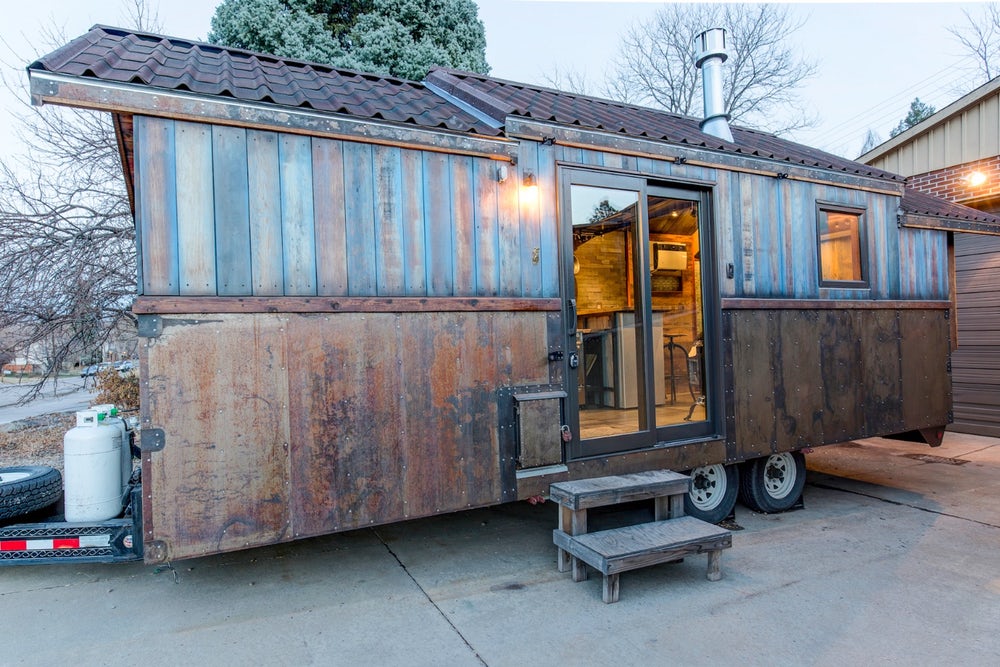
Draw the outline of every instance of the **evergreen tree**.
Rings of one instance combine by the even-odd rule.
[[[210,42],[284,57],[338,64],[343,64],[345,54],[339,43],[329,31],[321,17],[309,13],[300,1],[292,0],[226,0],[217,7],[211,21],[211,31],[207,37]]]
[[[894,137],[919,123],[934,114],[936,110],[933,106],[921,102],[919,98],[915,98],[911,104],[908,113],[890,133],[890,137]]]
[[[258,51],[410,79],[421,79],[431,67],[437,65],[486,73],[490,70],[485,59],[485,32],[474,0],[226,0],[215,10],[209,42]]]
[[[411,79],[420,79],[434,64],[486,74],[490,70],[485,58],[486,41],[484,27],[478,16],[478,8],[473,0],[374,0],[372,10],[360,16],[350,34],[351,48],[350,54],[359,69],[384,73]]]

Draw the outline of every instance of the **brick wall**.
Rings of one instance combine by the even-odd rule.
[[[968,205],[973,205],[978,201],[1000,196],[1000,155],[982,160],[949,167],[934,171],[907,177],[907,185],[923,192]],[[975,170],[985,175],[987,180],[981,185],[974,187],[969,184],[968,177]]]

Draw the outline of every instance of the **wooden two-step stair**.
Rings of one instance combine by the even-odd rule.
[[[681,559],[688,555],[708,553],[707,579],[714,581],[721,579],[720,557],[722,549],[730,548],[732,543],[730,531],[692,517],[684,516],[683,499],[690,486],[690,477],[668,470],[662,470],[555,483],[550,486],[550,498],[560,504],[559,525],[553,534],[558,551],[558,570],[563,573],[572,567],[574,582],[587,579],[587,564],[603,573],[603,599],[605,603],[617,602],[619,597],[619,573],[647,566]],[[593,508],[649,499],[654,499],[654,522],[589,533],[587,529],[587,511]]]

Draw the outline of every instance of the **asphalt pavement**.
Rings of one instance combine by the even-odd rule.
[[[599,575],[579,584],[557,571],[551,534],[556,522],[555,505],[517,503],[155,567],[140,564],[0,567],[0,612],[5,638],[2,662],[7,666],[64,663],[96,665],[489,665],[838,665],[998,665],[1000,653],[1000,440],[948,434],[942,448],[876,439],[818,449],[808,457],[810,469],[802,510],[764,516],[739,507],[732,548],[722,554],[722,581],[707,581],[704,556],[621,574],[621,601],[603,604]]]
[[[7,377],[0,381],[0,425],[39,415],[59,412],[83,410],[93,403],[96,393],[91,379],[85,383],[81,377],[59,377],[56,382],[47,381],[35,398],[25,403],[20,402],[36,389],[36,379],[26,378],[19,384],[16,378]]]

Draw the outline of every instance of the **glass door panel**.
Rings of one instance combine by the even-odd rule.
[[[640,192],[608,187],[573,184],[571,188],[570,206],[571,210],[576,319],[576,348],[579,360],[578,377],[578,397],[581,440],[617,436],[649,429],[646,404],[645,346],[643,332],[644,314],[641,307],[642,286],[637,283],[637,240],[643,238]]]
[[[662,372],[655,373],[656,391],[655,421],[658,428],[684,425],[706,421],[708,417],[706,408],[704,296],[702,292],[700,205],[698,200],[650,194],[647,200],[650,248],[650,287],[654,346],[660,354]],[[661,439],[667,435],[661,430]]]

